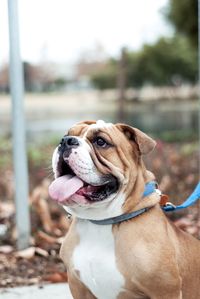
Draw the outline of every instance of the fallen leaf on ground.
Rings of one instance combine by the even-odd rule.
[[[50,254],[45,250],[41,248],[37,247],[36,247],[35,250],[35,254],[37,254],[44,257],[46,257]]]
[[[28,259],[31,259],[35,254],[35,247],[29,247],[29,248],[22,250],[16,252],[15,255],[17,257]]]
[[[44,280],[47,281],[54,283],[56,283],[67,282],[68,280],[67,273],[65,272],[56,272],[51,274],[50,274],[43,277]]]
[[[0,246],[0,253],[6,253],[4,254],[10,253],[14,250],[13,246],[7,245],[2,245],[4,246]]]
[[[58,238],[54,237],[53,237],[42,231],[38,231],[37,236],[38,239],[42,239],[41,240],[49,243],[52,244],[56,243]]]

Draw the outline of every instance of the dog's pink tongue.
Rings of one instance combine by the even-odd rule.
[[[83,187],[83,181],[80,180],[77,176],[65,175],[54,180],[49,187],[49,194],[52,199],[57,201],[62,202],[66,200],[72,196],[74,194],[82,187]]]

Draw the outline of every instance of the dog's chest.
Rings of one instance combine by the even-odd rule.
[[[101,226],[93,224],[88,221],[79,221],[77,225],[77,230],[79,235],[80,241],[79,245],[75,249],[73,255],[73,262],[75,269],[79,271],[81,280],[95,296],[99,299],[116,299],[119,293],[121,292],[124,285],[124,278],[117,268],[115,253],[114,242],[114,238],[112,232],[112,226]]]

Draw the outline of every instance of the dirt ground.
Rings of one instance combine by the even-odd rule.
[[[49,161],[45,160],[44,157],[50,156],[53,150],[53,146],[41,148],[38,151],[45,154],[39,159],[35,153],[29,156],[30,182],[31,192],[30,196],[31,226],[31,234],[30,247],[23,251],[17,251],[16,246],[15,211],[13,197],[14,195],[12,166],[6,153],[8,147],[0,148],[0,156],[5,158],[0,161],[0,263],[0,270],[1,274],[0,287],[12,287],[21,285],[42,284],[47,281],[56,283],[59,282],[67,281],[67,274],[63,264],[59,257],[59,249],[63,237],[68,230],[70,223],[65,214],[62,208],[52,202],[48,196],[48,185],[52,179],[52,176],[48,177],[49,173]],[[165,193],[169,195],[170,201],[176,204],[180,203],[188,197],[192,192],[199,179],[198,168],[198,143],[193,143],[171,144],[158,141],[157,149],[148,158],[146,162],[147,166],[156,176],[161,190]],[[168,217],[171,217],[177,226],[200,239],[200,205],[198,204],[192,208],[180,213],[173,213]]]

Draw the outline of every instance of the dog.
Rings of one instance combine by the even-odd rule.
[[[52,165],[55,177],[49,188],[49,193],[52,198],[63,206],[66,211],[73,216],[73,221],[61,247],[60,253],[68,272],[69,286],[74,299],[137,299],[141,298],[162,299],[200,299],[200,242],[188,234],[175,227],[165,215],[159,204],[161,195],[155,183],[153,174],[145,168],[142,156],[151,152],[157,144],[154,140],[138,129],[124,124],[113,124],[102,121],[86,121],[74,125],[62,139],[60,145],[55,149],[52,159]]]

